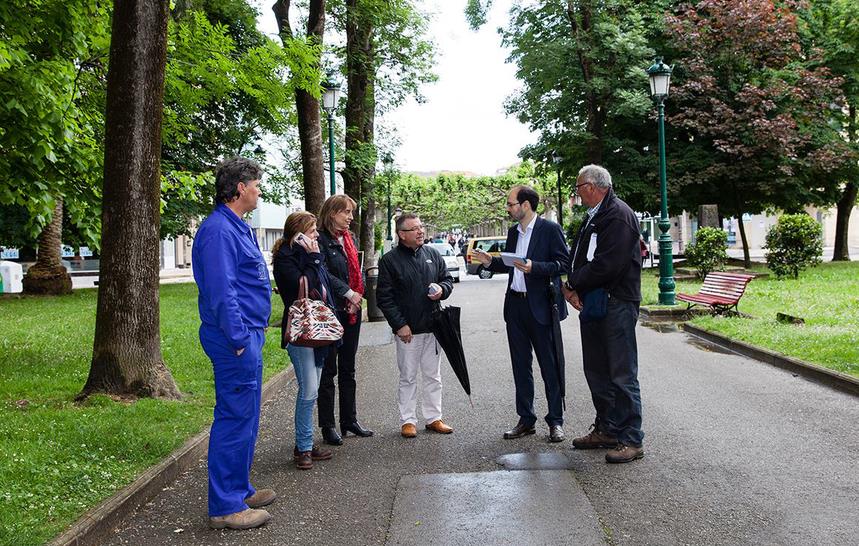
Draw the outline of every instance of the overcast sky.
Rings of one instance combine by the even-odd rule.
[[[466,0],[417,0],[419,4],[434,14],[430,24],[432,38],[437,44],[439,53],[435,69],[440,80],[425,87],[424,92],[427,101],[421,104],[411,101],[396,111],[385,115],[384,125],[397,127],[402,144],[395,157],[396,165],[404,171],[428,171],[447,170],[468,171],[480,174],[491,174],[518,161],[517,152],[525,145],[537,139],[525,127],[513,118],[506,117],[503,108],[504,99],[519,86],[514,66],[504,62],[508,52],[501,47],[497,27],[506,25],[509,8],[514,0],[494,0],[488,23],[477,32],[470,31],[463,12]],[[263,31],[276,35],[276,24],[268,2],[258,3],[261,13],[260,26]]]

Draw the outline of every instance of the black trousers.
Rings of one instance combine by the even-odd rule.
[[[537,419],[534,410],[534,382],[532,372],[532,350],[536,355],[544,385],[548,404],[548,412],[544,419],[548,425],[563,425],[563,403],[561,395],[560,382],[554,351],[551,326],[543,325],[536,322],[526,299],[507,295],[505,303],[505,315],[508,343],[511,357],[515,387],[516,410],[519,417],[519,422],[528,426],[533,426]]]
[[[341,321],[344,327],[343,343],[338,349],[329,351],[322,371],[317,401],[319,426],[325,428],[336,426],[334,409],[335,395],[335,387],[334,378],[337,377],[337,387],[339,387],[339,422],[341,426],[351,425],[357,421],[356,397],[355,359],[359,341],[361,318],[359,313],[357,323],[349,325],[347,320]]]
[[[613,436],[626,445],[642,446],[644,435],[642,428],[642,407],[638,375],[637,344],[635,330],[639,313],[639,303],[609,298],[606,317],[601,320],[587,323],[581,323],[581,331],[584,373],[589,387],[596,412],[595,424],[598,429]]]

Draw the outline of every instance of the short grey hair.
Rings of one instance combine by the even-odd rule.
[[[591,164],[583,167],[579,170],[577,178],[581,176],[585,180],[592,183],[595,187],[604,189],[612,187],[612,179],[608,170],[603,167],[598,165]]]

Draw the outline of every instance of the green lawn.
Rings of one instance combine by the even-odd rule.
[[[778,280],[774,277],[754,279],[749,285],[739,305],[740,311],[754,318],[706,316],[696,318],[690,322],[696,326],[835,370],[859,377],[859,262],[827,262],[801,273],[799,279]],[[658,276],[648,272],[642,277],[643,304],[656,305],[658,292]],[[805,325],[782,324],[776,321],[777,311],[803,318]],[[676,292],[695,293],[700,286],[700,282],[678,282]]]
[[[163,357],[186,398],[182,401],[141,400],[131,404],[116,402],[104,396],[95,396],[82,406],[72,403],[86,380],[92,348],[97,291],[79,290],[68,296],[53,298],[0,298],[0,482],[0,545],[44,544],[90,508],[134,480],[145,469],[157,463],[194,434],[201,432],[211,419],[214,396],[211,364],[200,347],[197,332],[199,325],[195,284],[174,284],[161,287],[161,319]],[[270,329],[264,350],[266,379],[289,364],[287,354],[279,348],[279,329]],[[281,299],[275,295],[273,317],[282,315]]]

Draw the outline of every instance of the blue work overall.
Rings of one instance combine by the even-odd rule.
[[[208,459],[209,491],[208,500],[210,517],[232,514],[247,509],[245,499],[256,492],[249,479],[259,424],[262,381],[262,350],[271,307],[271,287],[267,268],[252,229],[225,205],[219,205],[203,223],[197,233],[192,251],[192,260],[195,280],[199,288],[200,340],[204,350],[213,363],[216,397],[213,422],[210,434]]]

